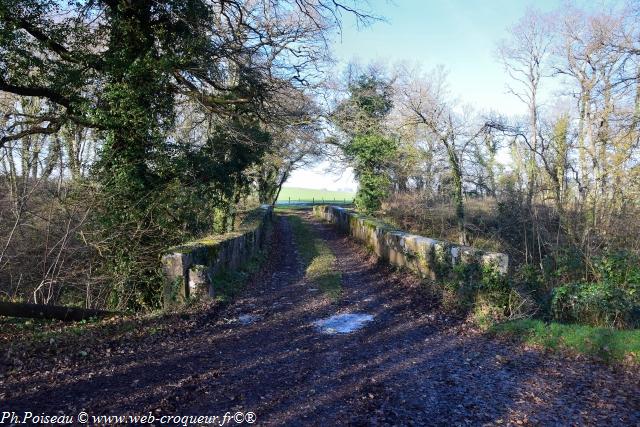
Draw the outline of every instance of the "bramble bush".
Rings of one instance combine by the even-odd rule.
[[[443,292],[443,304],[447,307],[466,312],[472,310],[475,318],[478,323],[486,326],[509,319],[520,318],[531,314],[536,311],[534,303],[525,295],[515,289],[507,275],[502,274],[492,265],[465,264],[459,263],[452,268],[450,280],[444,281]]]
[[[620,328],[632,328],[640,326],[640,261],[637,255],[627,252],[619,252],[599,257],[594,264],[594,280],[576,282],[554,288],[552,295],[551,306],[553,317],[559,321]]]

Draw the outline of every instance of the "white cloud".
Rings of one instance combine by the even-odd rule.
[[[341,165],[336,165],[325,161],[316,165],[294,171],[284,185],[286,187],[295,187],[316,189],[339,190],[346,190],[355,191],[357,188],[357,184],[354,178],[352,168]]]

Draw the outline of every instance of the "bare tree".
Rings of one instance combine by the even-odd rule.
[[[528,114],[528,145],[533,153],[529,157],[526,170],[527,174],[527,205],[531,205],[535,190],[537,170],[536,157],[535,153],[539,149],[540,101],[539,96],[541,83],[546,71],[547,61],[550,54],[552,39],[552,34],[547,17],[533,10],[529,9],[521,19],[510,29],[511,37],[499,44],[499,56],[508,74],[515,84],[509,86],[509,91],[527,106]]]
[[[438,142],[445,152],[454,186],[452,197],[454,201],[460,244],[468,244],[465,220],[464,189],[464,160],[469,151],[470,147],[484,131],[483,126],[475,126],[471,111],[466,108],[461,108],[449,99],[446,86],[446,75],[442,69],[438,69],[426,75],[418,76],[416,72],[405,71],[396,84],[397,104],[402,112],[406,125],[424,127],[428,132],[428,136]]]

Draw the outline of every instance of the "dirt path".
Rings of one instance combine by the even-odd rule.
[[[314,227],[335,252],[343,278],[343,296],[336,304],[319,294],[306,283],[287,218],[278,218],[269,268],[256,279],[241,297],[220,312],[203,313],[179,320],[175,327],[130,343],[110,343],[107,351],[80,361],[76,359],[27,360],[18,372],[0,376],[0,410],[70,414],[83,409],[91,414],[140,414],[221,415],[242,411],[255,412],[258,425],[472,425],[497,424],[554,425],[640,425],[640,373],[619,368],[612,368],[582,359],[561,357],[488,338],[432,307],[417,287],[415,280],[374,263],[357,245],[328,226],[314,222]],[[346,335],[319,335],[312,322],[335,313],[360,312],[374,315],[374,320],[359,331]]]

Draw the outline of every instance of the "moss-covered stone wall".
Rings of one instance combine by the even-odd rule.
[[[379,257],[398,267],[406,268],[425,278],[438,279],[446,277],[457,263],[468,264],[478,264],[482,266],[490,265],[503,275],[508,272],[509,259],[507,254],[482,251],[471,247],[458,245],[448,242],[411,234],[396,229],[375,219],[338,206],[317,205],[313,209],[314,215],[337,226],[343,231],[366,245]]]
[[[196,298],[206,296],[214,297],[211,277],[223,270],[233,270],[239,267],[253,256],[263,247],[266,236],[266,227],[272,216],[272,207],[265,205],[254,215],[249,223],[243,225],[239,230],[222,235],[206,238],[168,249],[162,259],[163,271],[165,279],[164,286],[164,306],[169,307],[179,304],[190,298]]]

